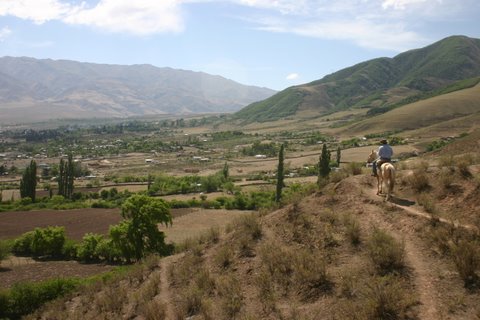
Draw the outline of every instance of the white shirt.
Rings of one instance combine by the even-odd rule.
[[[391,147],[387,144],[383,144],[385,145],[380,146],[378,150],[378,155],[380,158],[384,158],[391,159],[392,155],[393,155],[393,151]]]

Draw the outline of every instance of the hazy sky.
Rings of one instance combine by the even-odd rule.
[[[383,56],[391,57],[406,50],[422,47],[451,35],[464,35],[480,39],[480,0],[218,0],[91,0],[85,1],[51,0],[0,0],[0,56],[25,56],[38,58],[66,59],[87,62],[118,64],[150,64],[160,67],[169,67],[217,74],[241,83],[267,87],[280,90],[292,85],[313,81],[335,71],[362,61]]]

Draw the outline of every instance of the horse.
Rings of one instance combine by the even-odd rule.
[[[395,183],[395,167],[390,162],[386,162],[379,167],[377,167],[377,195],[380,195],[383,191],[383,185],[386,184],[387,188],[386,201],[388,201],[393,190]],[[372,151],[368,158],[367,163],[371,163],[377,159],[378,157],[377,151],[373,150]]]

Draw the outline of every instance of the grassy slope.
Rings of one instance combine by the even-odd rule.
[[[389,131],[404,131],[422,129],[427,130],[426,128],[432,126],[438,126],[444,123],[460,119],[466,116],[475,117],[480,113],[480,105],[478,102],[480,98],[480,86],[478,85],[473,88],[461,90],[424,100],[400,107],[384,114],[371,118],[367,119],[338,131],[355,135],[373,133],[379,133]]]

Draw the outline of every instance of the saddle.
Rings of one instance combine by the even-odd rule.
[[[376,161],[378,162],[376,163],[378,168],[382,167],[380,166],[383,165],[385,163],[390,163],[391,161],[391,159],[386,158],[382,158]]]

